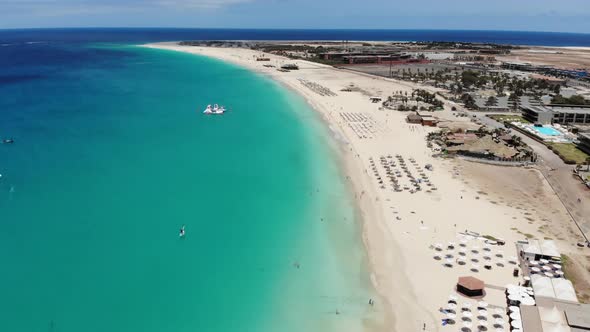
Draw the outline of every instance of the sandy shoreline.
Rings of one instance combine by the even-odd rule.
[[[466,267],[443,268],[441,262],[433,259],[432,243],[458,242],[466,237],[460,233],[468,230],[504,238],[507,244],[502,249],[506,256],[516,256],[514,241],[523,239],[523,233],[542,237],[539,224],[544,217],[537,217],[533,208],[523,204],[511,204],[510,194],[518,199],[520,193],[498,193],[506,200],[505,204],[480,189],[485,182],[463,178],[463,161],[435,159],[424,141],[426,134],[433,129],[407,124],[403,113],[379,110],[380,103],[374,104],[369,101],[369,94],[385,98],[394,91],[411,91],[412,85],[300,60],[294,61],[277,56],[265,54],[271,62],[259,62],[254,59],[262,52],[244,49],[178,46],[175,42],[145,45],[149,47],[192,53],[212,57],[239,65],[272,78],[304,97],[313,108],[320,113],[330,129],[346,142],[342,146],[346,174],[352,185],[363,223],[363,237],[369,260],[372,282],[382,300],[376,307],[385,314],[383,330],[408,331],[424,330],[431,331],[446,330],[440,323],[442,317],[438,311],[453,291],[458,276],[474,275],[497,287],[518,281],[511,275],[512,267],[508,266],[473,273]],[[434,170],[427,173],[437,190],[429,193],[423,191],[412,194],[408,191],[398,192],[382,188],[372,170],[372,159],[379,175],[386,178],[379,159],[394,160],[398,154],[411,166],[413,172],[420,172],[424,164],[433,164]],[[552,208],[553,216],[565,225],[568,221],[565,211],[546,183],[534,176],[536,195],[546,197],[545,206]],[[300,71],[280,72],[273,68],[262,67],[266,64],[281,65],[285,63],[298,63]],[[322,95],[302,82],[312,82],[330,90],[336,96]],[[486,301],[501,306],[501,295],[490,292]],[[449,104],[436,116],[452,118]],[[490,172],[479,176],[485,179],[496,171],[491,167],[481,167]],[[518,169],[510,172],[527,174],[535,170]],[[354,83],[354,92],[339,91]],[[480,238],[468,239],[479,244]],[[355,121],[356,117],[363,117],[363,121]]]

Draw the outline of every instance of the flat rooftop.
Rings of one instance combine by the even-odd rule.
[[[590,305],[582,305],[578,307],[571,307],[565,309],[565,314],[568,324],[572,327],[583,329],[587,330],[590,329]]]
[[[590,108],[586,108],[580,107],[578,108],[574,107],[570,107],[548,106],[550,107],[544,106],[533,106],[523,105],[523,107],[534,112],[539,113],[555,113],[578,114],[590,114]]]

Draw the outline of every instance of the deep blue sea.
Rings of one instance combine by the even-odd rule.
[[[359,40],[384,41],[449,41],[550,46],[590,46],[590,34],[574,33],[548,32],[469,30],[370,30],[324,29],[320,30],[302,29],[298,30],[274,29],[243,29],[147,28],[137,29],[119,28],[87,28],[85,29],[34,29],[0,30],[0,44],[20,42],[42,41],[65,42],[71,43],[76,42],[86,43],[90,41],[99,42],[124,43],[141,43],[165,41],[190,40]]]

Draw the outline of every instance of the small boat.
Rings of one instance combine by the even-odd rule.
[[[226,109],[225,110],[224,106],[220,106],[217,104],[215,104],[212,106],[209,104],[203,112],[203,114],[207,114],[216,115],[225,113]]]
[[[10,144],[14,143],[13,139],[7,138],[9,139],[4,139],[2,142],[5,144]]]
[[[179,232],[179,237],[181,237],[181,238],[185,236],[185,226],[183,225]]]

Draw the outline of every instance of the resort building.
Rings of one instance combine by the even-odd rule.
[[[520,315],[521,313],[523,331],[548,332],[575,332],[590,331],[590,305],[568,301],[544,298],[540,295],[537,299],[537,306],[521,306]]]
[[[574,107],[564,106],[543,106],[521,105],[522,114],[525,119],[536,124],[551,124],[555,123],[562,124],[590,124],[590,108],[578,106]]]
[[[419,114],[415,113],[412,113],[407,116],[406,120],[408,123],[417,124],[421,124],[422,122],[422,118]]]
[[[426,114],[419,114],[420,117],[421,115],[422,121],[423,122],[421,122],[423,126],[429,126],[434,127],[437,125],[438,121],[434,116]]]
[[[582,133],[578,135],[578,139],[579,143],[577,145],[578,148],[583,151],[589,154],[590,154],[590,133]]]

